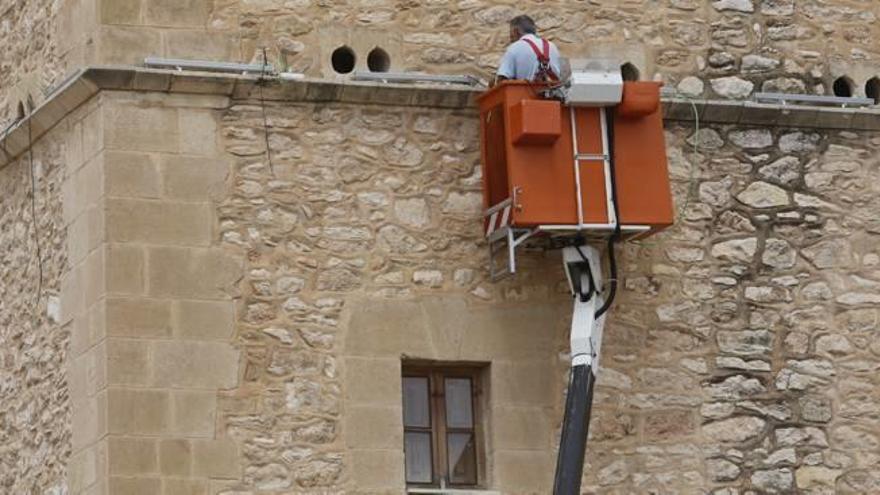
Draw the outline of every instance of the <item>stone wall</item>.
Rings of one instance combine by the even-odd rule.
[[[626,248],[625,288],[613,314],[614,322],[607,334],[607,355],[588,465],[590,485],[601,492],[702,491],[714,486],[731,487],[716,493],[743,493],[749,489],[771,493],[872,493],[880,488],[876,472],[877,423],[878,315],[877,187],[879,139],[871,134],[800,131],[793,129],[704,129],[700,136],[700,152],[692,153],[693,131],[673,125],[668,132],[672,174],[678,186],[677,204],[682,211],[678,225],[666,234]]]
[[[562,396],[560,352],[565,352],[569,306],[562,286],[563,276],[554,255],[525,260],[521,277],[495,286],[487,281],[479,217],[482,203],[475,113],[412,108],[339,105],[270,105],[264,109],[256,100],[236,102],[223,117],[224,146],[236,159],[228,196],[218,207],[222,241],[248,252],[235,334],[246,360],[242,385],[222,402],[220,430],[245,445],[244,476],[237,488],[268,494],[274,489],[322,493],[342,489],[346,493],[399,493],[403,488],[400,358],[490,363],[487,379],[494,394],[487,408],[493,429],[487,434],[491,485],[508,493],[543,492],[551,481],[556,422]],[[265,152],[266,123],[270,153]]]
[[[29,1],[3,0],[0,4],[0,39],[3,39],[4,49],[0,55],[0,125],[5,129],[5,124],[17,116],[19,104],[23,104],[27,112],[28,95],[36,105],[43,100],[43,91],[61,76],[62,69],[57,39],[58,13],[62,2],[50,0]]]
[[[0,169],[0,326],[0,462],[0,491],[7,493],[61,494],[66,482],[66,469],[71,450],[70,399],[65,370],[70,342],[69,331],[61,326],[60,292],[63,274],[68,266],[66,245],[67,233],[63,217],[61,188],[67,173],[63,152],[67,134],[66,129],[58,129],[34,146],[32,161],[28,154]]]
[[[391,69],[451,73],[469,73],[489,78],[507,42],[507,21],[524,8],[513,1],[411,2],[378,1],[354,2],[191,0],[184,2],[161,0],[65,0],[66,12],[77,18],[66,31],[69,46],[90,46],[81,36],[92,37],[94,47],[70,53],[69,59],[95,63],[141,64],[145,55],[260,62],[265,54],[277,67],[334,78],[331,57],[335,49],[346,46],[353,50],[358,70],[366,70],[369,53],[378,46],[390,57]],[[669,0],[598,0],[589,2],[550,1],[523,9],[537,20],[540,30],[556,42],[567,57],[610,56],[635,65],[646,79],[660,77],[686,94],[741,99],[758,90],[828,94],[835,79],[845,75],[857,94],[865,94],[865,83],[879,74],[871,63],[880,53],[874,41],[880,36],[880,5],[856,0]],[[77,12],[92,12],[92,17]]]
[[[230,0],[67,0],[32,2],[7,1],[0,6],[4,38],[10,48],[2,56],[5,116],[12,117],[21,95],[39,94],[68,71],[90,64],[141,64],[146,56],[251,62],[260,62],[264,55],[279,68],[335,78],[331,62],[333,51],[346,45],[353,50],[358,70],[367,70],[368,54],[378,46],[390,57],[390,69],[450,73],[469,73],[489,79],[507,42],[506,21],[523,10],[518,3],[479,0],[456,2],[337,1],[329,2],[267,0],[256,2]],[[611,56],[636,65],[644,79],[659,77],[686,95],[743,99],[758,90],[831,94],[833,82],[841,76],[856,94],[865,95],[867,82],[880,75],[872,62],[879,54],[875,41],[880,35],[880,6],[859,0],[669,0],[599,0],[583,3],[552,1],[524,9],[537,19],[541,31],[556,42],[567,57]],[[875,82],[872,90],[880,93],[880,81]]]
[[[610,319],[586,476],[589,489],[601,493],[698,493],[789,492],[799,488],[805,493],[866,493],[877,489],[875,424],[877,351],[877,185],[876,139],[873,135],[776,128],[710,128],[701,130],[698,143],[689,126],[671,125],[666,136],[680,222],[667,233],[624,248],[624,288]],[[401,488],[399,423],[398,384],[369,401],[361,388],[382,390],[382,384],[358,378],[377,375],[392,381],[399,373],[400,357],[461,360],[461,348],[503,367],[521,332],[537,324],[507,322],[511,335],[492,351],[423,343],[461,339],[453,330],[466,314],[479,315],[484,308],[545,307],[548,300],[559,314],[569,314],[555,255],[530,257],[518,278],[498,285],[486,281],[484,245],[480,242],[477,158],[473,115],[437,111],[327,106],[267,106],[252,101],[236,103],[223,117],[224,146],[236,159],[230,194],[219,209],[223,243],[245,247],[249,254],[236,335],[247,359],[244,385],[235,391],[221,422],[228,434],[247,445],[242,489],[313,489],[320,487],[390,493]],[[492,485],[510,493],[547,493],[560,414],[565,366],[535,346],[535,369],[554,393],[525,399],[529,407],[545,409],[517,427],[487,436],[489,444],[515,439],[522,429],[535,429],[545,440],[525,440],[531,461],[492,450]],[[556,353],[566,353],[566,322],[560,320],[542,329]],[[506,415],[504,404],[493,410],[493,422]],[[365,307],[378,307],[376,317],[364,316]],[[489,380],[507,380],[505,371],[497,371]],[[472,325],[489,328],[497,316]],[[265,154],[266,125],[271,153]],[[365,441],[361,428],[373,432]]]

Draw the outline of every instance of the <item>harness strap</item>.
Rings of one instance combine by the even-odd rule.
[[[535,54],[539,63],[539,71],[536,76],[542,77],[542,76],[551,81],[558,81],[558,77],[550,65],[550,43],[546,39],[542,39],[543,50],[539,49],[537,45],[531,40],[523,36],[522,40],[526,42],[531,48]]]
[[[530,39],[523,37],[522,40],[526,42],[532,49],[540,62],[549,62],[549,42],[544,39],[540,40],[543,42],[543,50],[539,49],[537,45]]]

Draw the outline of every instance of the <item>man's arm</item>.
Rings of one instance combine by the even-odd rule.
[[[514,79],[515,75],[515,58],[513,54],[513,45],[510,45],[507,49],[502,57],[499,67],[496,73],[495,84],[499,83],[504,80]]]

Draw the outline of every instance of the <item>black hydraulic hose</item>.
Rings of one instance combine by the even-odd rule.
[[[595,379],[589,365],[583,364],[571,367],[570,377],[565,409],[554,484],[553,495],[579,495],[580,493],[591,409],[593,390]]]
[[[618,283],[617,282],[617,269],[615,255],[615,241],[613,237],[608,240],[609,271],[610,279],[609,292],[602,306],[596,311],[595,316],[597,319],[603,316],[610,308],[615,298]]]
[[[621,222],[619,210],[616,177],[614,153],[614,117],[613,110],[605,108],[607,128],[609,168],[613,209],[615,216],[615,231],[608,241],[609,270],[610,280],[609,292],[603,304],[596,312],[595,317],[599,318],[605,314],[610,308],[615,298],[618,284],[617,270],[615,254],[615,242],[619,240],[621,236]]]

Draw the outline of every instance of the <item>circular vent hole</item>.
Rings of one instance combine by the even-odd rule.
[[[876,104],[880,104],[880,78],[874,77],[866,82],[865,89],[865,93],[867,97],[873,99]]]
[[[333,51],[331,57],[331,61],[334,71],[340,74],[346,74],[352,72],[354,69],[356,61],[356,56],[353,50],[347,46],[342,46]]]
[[[386,51],[376,46],[368,55],[367,62],[368,69],[372,72],[388,72],[390,68],[390,57]]]
[[[834,81],[832,89],[835,96],[842,97],[853,97],[853,84],[851,80],[845,76],[842,76]]]
[[[621,67],[621,71],[622,77],[624,81],[638,81],[640,78],[640,72],[638,68],[633,64],[629,62],[625,62]]]

